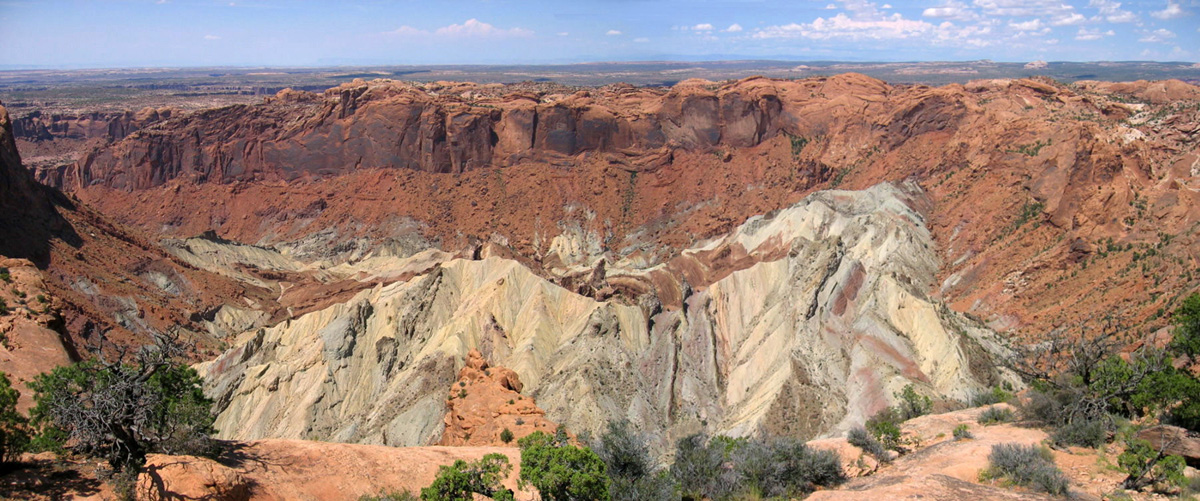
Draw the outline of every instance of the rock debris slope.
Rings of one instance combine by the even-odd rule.
[[[674,266],[691,269],[717,268],[730,253],[746,257],[707,288],[685,290],[679,310],[585,297],[542,279],[517,261],[496,257],[450,260],[417,277],[361,291],[348,301],[276,325],[244,333],[233,348],[200,368],[219,407],[217,427],[226,439],[301,438],[395,445],[421,445],[439,442],[447,407],[445,393],[469,351],[477,348],[489,361],[519,373],[525,395],[535,396],[548,417],[576,432],[599,432],[608,420],[626,418],[654,433],[664,447],[677,437],[697,431],[743,435],[761,432],[811,437],[843,429],[891,402],[892,394],[910,382],[932,396],[958,398],[1006,376],[993,369],[991,358],[1003,350],[986,331],[927,297],[939,265],[924,218],[914,209],[923,195],[915,185],[882,184],[867,190],[819,192],[777,213],[750,219],[726,237],[688,249]],[[680,276],[663,265],[648,269],[613,270],[631,276]]]

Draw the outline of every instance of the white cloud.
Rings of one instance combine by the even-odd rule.
[[[811,23],[770,26],[755,32],[753,36],[760,39],[779,38],[805,38],[817,40],[837,39],[860,40],[875,39],[873,40],[899,39],[915,37],[932,32],[935,26],[924,21],[905,19],[900,14],[874,19],[853,19],[840,12],[838,15],[828,18],[817,18]]]
[[[605,35],[611,36],[615,36],[620,35],[623,33],[621,31],[617,30],[613,29],[615,30],[608,30]]]
[[[429,32],[420,29],[405,25],[404,25],[396,29],[384,33],[385,35],[400,36],[405,36],[428,35]]]
[[[641,37],[633,39],[633,42],[638,43],[646,43],[650,41],[650,39],[646,37]]]
[[[826,10],[834,10],[838,7],[834,4],[830,3],[831,4],[827,4],[824,8]]]
[[[513,37],[527,37],[533,35],[533,31],[521,28],[502,29],[473,18],[466,21],[462,24],[453,24],[435,30],[434,34],[439,36],[462,37],[492,37],[496,38]]]
[[[435,36],[447,38],[495,38],[528,37],[533,35],[533,31],[521,28],[502,29],[488,23],[472,18],[461,24],[454,24],[436,29],[432,32],[406,25],[390,31],[384,32],[384,35],[404,37],[429,36]],[[567,35],[563,33],[559,35]]]
[[[1065,26],[1083,24],[1087,19],[1082,15],[1076,12],[1069,12],[1060,17],[1051,20],[1050,23],[1053,26]]]
[[[562,37],[569,36],[569,32],[558,32],[557,35],[558,36]]]
[[[214,35],[208,34],[203,37],[206,40],[217,40],[222,39],[220,38],[222,37]]]
[[[1010,22],[1009,26],[1015,30],[1024,32],[1041,30],[1043,27],[1040,19],[1033,19],[1033,20],[1017,23]]]
[[[1178,3],[1168,1],[1168,5],[1164,10],[1152,12],[1150,15],[1158,19],[1167,20],[1179,18],[1187,14],[1187,12],[1183,11]]]
[[[1139,39],[1139,42],[1152,43],[1166,43],[1168,40],[1176,37],[1175,33],[1165,29],[1158,29]]]
[[[1102,33],[1100,29],[1094,29],[1080,28],[1075,37],[1076,40],[1087,41],[1098,40],[1106,36],[1114,36],[1115,33],[1112,29]]]
[[[954,0],[950,0],[939,6],[927,8],[923,11],[922,16],[934,18],[958,20],[973,20],[978,18],[978,14],[969,8],[965,3]]]
[[[893,9],[893,6],[890,4],[885,4],[880,7],[880,8],[885,9]]]
[[[708,23],[700,23],[702,24],[697,24],[691,27],[692,30],[699,31],[712,31],[714,28],[712,24]]]
[[[168,3],[168,0],[157,0],[156,3],[156,4],[160,5]]]
[[[1111,23],[1127,23],[1137,21],[1137,16],[1130,11],[1121,9],[1121,3],[1110,0],[1089,0],[1089,7],[1097,8],[1099,12],[1099,18]]]
[[[724,30],[722,31],[733,33],[739,32],[743,31],[743,27],[740,24],[734,23]]]
[[[1025,17],[1049,15],[1065,9],[1069,10],[1074,8],[1057,0],[974,0],[973,4],[983,10],[984,14],[995,16]]]
[[[1084,16],[1075,11],[1074,6],[1060,0],[974,0],[974,5],[981,8],[985,15],[996,17],[1034,17],[1042,19],[1052,26],[1079,25],[1087,20]]]

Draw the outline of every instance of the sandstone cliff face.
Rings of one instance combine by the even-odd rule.
[[[1179,81],[1065,85],[1037,79],[990,80],[940,87],[894,86],[855,74],[792,81],[753,78],[723,83],[685,81],[669,89],[642,89],[619,85],[576,91],[450,83],[410,85],[386,81],[352,82],[322,94],[286,92],[262,104],[173,116],[91,155],[68,170],[63,186],[119,221],[172,237],[188,237],[210,230],[233,241],[307,251],[313,260],[350,260],[390,247],[411,254],[431,247],[465,255],[485,246],[522,260],[539,274],[576,291],[598,260],[664,264],[698,241],[719,237],[749,217],[787,207],[814,190],[916,180],[929,195],[928,222],[943,264],[935,294],[1000,330],[1033,337],[1063,325],[1087,325],[1098,311],[1114,312],[1128,324],[1159,328],[1179,293],[1200,284],[1192,270],[1200,259],[1195,223],[1200,217],[1197,88]],[[646,290],[609,280],[588,284],[592,297],[635,297]],[[668,309],[680,306],[678,294],[659,297]]]
[[[90,153],[56,179],[45,179],[72,190],[98,185],[124,190],[152,188],[178,177],[215,182],[293,179],[349,173],[360,168],[387,167],[442,173],[459,173],[488,166],[504,166],[534,159],[565,159],[585,152],[608,155],[636,171],[669,159],[671,149],[704,150],[717,146],[750,147],[783,133],[794,135],[821,135],[826,124],[805,115],[805,102],[819,93],[834,92],[839,85],[867,88],[876,94],[860,94],[840,105],[857,107],[881,100],[888,87],[859,74],[818,82],[748,81],[729,89],[704,81],[687,81],[667,90],[621,87],[612,92],[580,91],[570,95],[488,95],[468,84],[430,84],[414,86],[383,80],[345,84],[319,95],[286,91],[258,106],[236,106],[186,115],[137,132],[112,147]]]
[[[450,260],[424,275],[359,292],[352,300],[270,327],[244,333],[234,348],[200,368],[220,409],[217,426],[224,438],[313,438],[394,445],[432,444],[441,439],[446,390],[471,349],[520,375],[524,394],[537,398],[549,418],[576,432],[599,432],[609,420],[626,418],[657,435],[663,448],[681,435],[697,431],[746,435],[763,432],[808,437],[845,429],[889,403],[893,393],[909,382],[934,396],[962,398],[975,389],[1001,380],[988,358],[1003,351],[984,330],[929,299],[924,292],[936,274],[937,260],[924,219],[913,207],[921,196],[917,187],[882,185],[862,192],[821,192],[772,216],[749,220],[726,238],[683,253],[693,268],[727,268],[709,287],[685,292],[679,309],[596,300],[556,286],[510,259]],[[616,270],[612,272],[636,280],[664,280],[673,273],[660,267]],[[736,249],[748,257],[731,267],[709,256],[715,249]]]
[[[226,303],[251,302],[260,310],[272,312],[277,308],[267,291],[187,266],[139,234],[119,226],[57,190],[38,184],[22,163],[7,111],[0,105],[0,263],[17,258],[22,275],[33,274],[31,289],[18,288],[24,295],[12,316],[20,318],[4,323],[3,329],[16,336],[1,365],[22,380],[83,355],[88,344],[95,344],[94,334],[103,330],[113,342],[140,344],[149,333],[179,328],[198,345],[197,355],[214,348],[218,337],[228,334],[227,327],[203,324],[203,313],[221,309]],[[45,304],[35,300],[38,293],[47,297]]]

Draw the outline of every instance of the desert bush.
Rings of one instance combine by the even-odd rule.
[[[501,432],[499,438],[506,444],[510,443],[514,438],[513,432],[509,428],[504,428]]]
[[[970,407],[981,407],[986,405],[990,405],[1009,402],[1013,397],[1012,393],[998,386],[994,386],[989,389],[977,393],[972,396],[969,402]]]
[[[800,440],[790,438],[756,439],[717,437],[707,441],[701,435],[694,435],[678,441],[675,462],[670,468],[682,491],[682,500],[712,500],[772,498],[799,498],[819,487],[838,485],[846,479],[836,452],[812,449]]]
[[[847,440],[850,444],[858,447],[880,460],[886,460],[886,450],[881,442],[863,427],[855,427],[850,429],[847,435]]]
[[[2,298],[0,298],[0,315],[5,315],[9,313],[9,309],[7,304],[5,300]]]
[[[705,499],[716,500],[726,499],[737,486],[737,475],[728,462],[730,452],[725,444],[733,442],[720,443],[716,439],[709,441],[701,434],[694,434],[677,441],[674,461],[670,468],[671,475],[680,487],[682,500],[697,500]]]
[[[358,498],[358,501],[418,501],[420,498],[416,495],[412,494],[412,492],[407,490],[401,491],[384,491],[377,495],[363,495]]]
[[[955,440],[959,440],[970,439],[974,438],[973,434],[969,430],[968,424],[963,423],[955,427],[953,431],[953,436]]]
[[[6,463],[13,460],[27,448],[29,440],[27,421],[15,408],[20,394],[11,384],[6,374],[0,371],[0,462]]]
[[[752,439],[734,450],[732,460],[740,481],[737,491],[748,497],[756,494],[771,497],[798,498],[811,492],[818,486],[835,486],[845,481],[839,457],[835,452],[810,448],[801,440],[789,438],[779,438],[766,441]]]
[[[11,283],[11,277],[10,270],[6,267],[0,267],[0,281],[7,283]]]
[[[978,418],[979,424],[988,425],[1003,423],[1012,421],[1015,417],[1013,411],[1006,407],[991,406],[983,411]]]
[[[908,384],[903,388],[901,392],[895,395],[900,401],[898,408],[898,412],[901,418],[900,422],[924,415],[929,414],[932,408],[932,403],[930,397],[917,393],[912,384]]]
[[[563,500],[606,500],[610,498],[608,490],[609,481],[605,464],[590,448],[570,446],[565,431],[560,427],[554,436],[539,431],[518,440],[521,451],[521,466],[520,479],[522,484],[534,487],[543,499],[552,501]]]
[[[1092,420],[1080,420],[1060,426],[1050,435],[1054,443],[1061,445],[1069,445],[1096,448],[1105,444],[1108,439],[1108,429],[1104,422]]]
[[[1174,313],[1173,320],[1176,326],[1171,344],[1171,348],[1177,352],[1194,358],[1200,355],[1200,293],[1193,293],[1183,301]]]
[[[867,420],[865,427],[882,445],[886,449],[901,451],[901,432],[899,425],[902,421],[895,407],[888,407],[877,413]]]
[[[420,497],[422,501],[471,501],[476,493],[489,497],[497,501],[513,501],[513,492],[503,487],[502,481],[512,469],[508,459],[504,454],[493,453],[485,456],[479,460],[469,463],[463,460],[456,460],[452,465],[439,467],[438,475],[431,485],[421,490]]]
[[[58,368],[37,377],[30,385],[35,392],[36,405],[31,413],[34,424],[42,428],[38,441],[41,447],[69,445],[72,450],[90,456],[106,459],[115,470],[139,471],[148,453],[211,455],[216,454],[216,442],[211,440],[213,417],[210,410],[212,403],[202,394],[200,378],[193,369],[173,360],[183,351],[173,339],[159,336],[153,346],[143,347],[133,359],[133,363],[109,362],[100,357]]]
[[[1153,447],[1149,442],[1132,436],[1125,441],[1126,448],[1118,457],[1118,465],[1121,471],[1127,474],[1127,478],[1123,480],[1121,487],[1130,490],[1139,490],[1146,487],[1151,487],[1156,490],[1165,492],[1172,487],[1184,487],[1187,483],[1187,479],[1184,475],[1185,462],[1181,456],[1169,456]]]
[[[675,483],[667,471],[656,468],[651,458],[646,437],[635,432],[628,421],[623,420],[610,422],[606,431],[595,445],[594,450],[606,466],[609,479],[609,494],[614,501],[677,498]]]
[[[1055,495],[1065,495],[1070,484],[1062,472],[1057,467],[1048,448],[1031,445],[1007,443],[993,446],[992,451],[989,455],[989,468],[980,474],[984,478],[1004,478],[1018,485],[1028,486]]]

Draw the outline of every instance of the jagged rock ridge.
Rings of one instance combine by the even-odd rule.
[[[313,438],[394,445],[430,444],[439,440],[446,408],[445,393],[468,350],[478,349],[494,363],[513,369],[550,418],[577,432],[599,432],[608,420],[626,418],[657,435],[663,448],[678,436],[696,431],[742,435],[762,432],[807,437],[844,429],[891,402],[892,394],[909,382],[935,396],[959,398],[1003,378],[989,358],[1003,351],[989,332],[926,297],[939,265],[923,217],[912,207],[921,195],[918,187],[882,185],[860,192],[821,192],[771,216],[751,219],[726,238],[683,253],[699,266],[714,266],[706,251],[735,246],[751,258],[704,290],[689,291],[680,310],[593,300],[554,285],[510,259],[448,260],[427,274],[360,292],[347,302],[241,335],[236,346],[201,369],[220,410],[217,426],[224,438]]]

